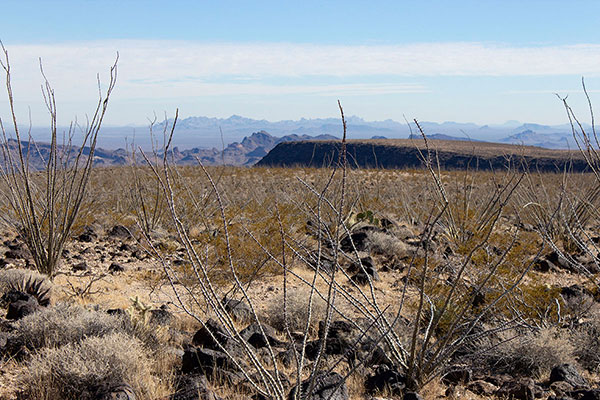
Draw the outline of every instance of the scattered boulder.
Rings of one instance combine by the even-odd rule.
[[[312,393],[305,393],[309,390],[310,382],[309,378],[301,383],[300,388],[302,394],[301,399],[306,400],[349,400],[348,390],[344,380],[338,373],[334,372],[324,373],[326,372],[319,372],[314,378],[314,384]],[[294,400],[296,395],[297,387],[296,385],[290,392],[288,396],[288,400]]]
[[[502,385],[502,387],[495,394],[499,396],[504,396],[509,399],[520,400],[535,400],[536,388],[534,381],[530,378],[523,378],[509,381]]]
[[[164,304],[159,308],[150,310],[149,323],[162,326],[166,326],[170,325],[170,324],[173,319],[173,315],[170,311],[169,312]]]
[[[467,368],[457,368],[451,370],[442,377],[442,382],[446,385],[468,384],[472,378],[472,371]]]
[[[123,318],[128,316],[126,310],[120,308],[117,308],[113,309],[107,309],[106,312],[107,314],[119,317],[123,317]]]
[[[94,241],[99,237],[93,228],[88,226],[89,227],[85,227],[82,233],[76,237],[76,240],[86,243],[90,243]]]
[[[281,346],[285,344],[276,337],[276,330],[272,327],[266,324],[258,325],[260,324],[253,323],[241,331],[240,332],[240,336],[254,347],[258,349],[261,348],[267,347],[267,345],[276,346]],[[261,325],[264,332],[264,336],[261,331]]]
[[[8,250],[5,252],[4,257],[11,260],[17,260],[21,259],[26,260],[31,258],[31,254],[28,248],[24,244],[24,243],[18,240],[14,239],[15,240],[8,240],[4,241],[4,245],[8,247]]]
[[[237,367],[230,357],[225,352],[199,347],[189,347],[183,352],[181,372],[185,374],[192,373],[202,373],[207,376],[218,376],[221,372],[218,370],[231,371],[236,371]],[[237,358],[234,354],[233,357]]]
[[[244,300],[231,299],[227,299],[226,297],[222,299],[222,303],[225,309],[234,320],[238,322],[249,322],[254,319],[252,311],[248,304]]]
[[[572,396],[573,394],[577,400],[600,400],[600,389],[595,389],[591,390],[580,390],[572,392]]]
[[[212,319],[208,319],[205,323],[194,335],[192,341],[193,345],[215,350],[220,350],[220,345],[226,348],[233,340],[231,336],[227,332],[218,322]]]
[[[125,268],[121,264],[114,262],[109,266],[108,271],[112,274],[117,273],[125,271]]]
[[[562,269],[574,272],[579,272],[579,270],[573,266],[571,262],[567,258],[562,255],[558,254],[556,251],[552,251],[552,252],[544,256],[543,259],[561,269]]]
[[[72,267],[72,271],[75,272],[80,272],[87,271],[90,269],[85,261],[82,261],[82,262],[75,264]]]
[[[404,394],[403,399],[404,400],[423,400],[423,397],[418,394],[419,393],[413,392],[408,392]]]
[[[546,258],[536,259],[535,261],[532,268],[536,271],[541,272],[554,272],[558,271],[558,267],[552,262]]]
[[[5,258],[8,259],[16,260],[21,259],[28,259],[29,257],[29,253],[24,249],[16,249],[14,250],[7,250],[4,255]]]
[[[127,243],[121,243],[118,247],[117,249],[122,252],[127,252],[131,253],[137,250],[136,248],[135,248],[131,245]]]
[[[116,225],[112,227],[108,233],[109,237],[113,238],[124,239],[130,239],[132,236],[130,232],[125,226],[121,225]]]
[[[8,304],[6,319],[13,320],[18,320],[28,315],[37,311],[41,307],[36,298],[32,295],[22,292],[14,290],[11,290],[2,297],[2,300]]]
[[[331,322],[328,329],[325,348],[325,352],[331,355],[342,354],[351,347],[356,345],[355,337],[358,329],[349,322],[344,320],[337,320]],[[318,337],[321,341],[325,336],[325,321],[319,321],[318,328]]]
[[[281,363],[284,367],[289,368],[296,365],[296,357],[300,358],[299,352],[292,346],[286,350],[280,351],[276,356],[277,361]]]
[[[340,249],[345,252],[348,253],[354,252],[354,248],[355,249],[360,252],[364,251],[368,251],[370,244],[369,239],[368,230],[361,228],[360,230],[356,231],[349,236],[345,236],[340,242]]]
[[[402,395],[407,385],[406,386],[407,381],[406,376],[395,369],[384,366],[377,368],[375,373],[367,378],[364,385],[367,392],[371,394],[376,394],[385,390],[386,390],[393,395]]]
[[[588,295],[590,295],[589,291],[584,287],[582,285],[576,284],[572,284],[574,285],[562,287],[560,290],[560,294],[566,299],[582,297]]]
[[[180,376],[176,386],[176,392],[168,397],[168,400],[223,400],[208,388],[208,383],[206,377],[200,374],[189,374]]]
[[[360,264],[356,263],[352,264],[350,268],[350,272],[357,271],[351,278],[354,282],[362,285],[367,284],[369,280],[376,281],[380,280],[377,270],[371,257],[367,257],[360,260]]]
[[[321,252],[320,256],[316,250],[308,255],[307,259],[309,266],[315,269],[318,267],[320,271],[322,271],[327,274],[331,274],[333,272],[337,265],[334,261],[333,258]]]
[[[586,379],[582,377],[574,366],[570,364],[562,364],[554,367],[551,371],[549,381],[551,383],[562,381],[567,382],[575,388],[588,388],[589,384]]]
[[[312,361],[316,360],[319,351],[321,347],[321,341],[319,340],[315,340],[311,341],[308,341],[306,344],[305,351],[305,355],[307,359]],[[327,353],[325,350],[325,354],[327,355]]]
[[[370,337],[362,332],[359,328],[347,321],[342,320],[331,321],[327,335],[324,352],[328,355],[335,355],[344,354],[349,363],[353,366],[357,360],[366,367],[381,364],[390,364],[390,360],[384,350]],[[315,341],[314,347],[317,352],[321,341],[325,336],[325,322],[320,320],[318,334],[319,339]],[[307,345],[307,354],[309,354],[311,347]]]

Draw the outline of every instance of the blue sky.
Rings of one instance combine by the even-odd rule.
[[[492,124],[512,120],[551,124],[566,123],[564,112],[554,93],[568,95],[575,108],[585,107],[579,81],[584,75],[593,99],[600,91],[600,2],[596,1],[328,1],[285,2],[281,1],[8,1],[4,3],[0,37],[9,51],[13,74],[13,82],[20,118],[26,118],[30,107],[34,126],[48,122],[39,88],[41,82],[37,58],[42,57],[46,73],[55,89],[62,123],[91,111],[95,97],[96,73],[106,82],[108,67],[119,50],[119,78],[106,122],[113,125],[143,124],[155,113],[171,113],[178,106],[183,117],[199,115],[226,117],[233,114],[272,120],[336,116],[339,97],[347,112],[370,120],[414,118],[440,122],[449,120]],[[0,98],[0,116],[6,118],[6,95]]]

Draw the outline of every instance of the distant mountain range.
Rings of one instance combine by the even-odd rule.
[[[196,148],[181,150],[177,147],[173,150],[174,161],[179,164],[191,164],[195,163],[199,160],[206,165],[240,165],[248,166],[253,165],[260,160],[272,149],[279,143],[296,141],[315,140],[340,140],[336,137],[331,135],[320,135],[314,136],[293,134],[280,137],[273,136],[265,131],[258,131],[249,136],[244,138],[241,142],[235,142],[230,144],[223,150],[219,150],[215,148],[209,149]]]
[[[333,140],[339,140],[339,138],[331,135],[320,135],[314,136],[293,134],[280,137],[273,136],[263,130],[246,137],[240,142],[231,143],[222,150],[214,148],[208,149],[202,148],[182,149],[174,146],[170,159],[178,165],[195,164],[200,160],[204,165],[222,165],[251,166],[260,160],[279,143],[310,140],[314,141]],[[94,166],[109,166],[124,165],[130,162],[130,154],[124,149],[109,150],[104,148],[96,148],[94,155]],[[44,169],[50,150],[50,145],[46,142],[37,142],[30,146],[28,141],[22,141],[22,148],[26,157],[27,151],[31,149],[29,156],[30,164],[34,169]],[[14,160],[18,160],[17,140],[9,139],[9,148]],[[79,151],[79,147],[74,146],[71,150],[72,157]],[[61,146],[58,151],[63,153],[67,147]],[[89,154],[89,148],[84,147],[84,154]],[[138,162],[144,162],[139,157]]]
[[[435,133],[430,135],[426,134],[426,139],[441,140],[464,141],[471,141],[480,142],[483,140],[479,140],[465,137],[458,137],[439,133]],[[411,139],[422,139],[422,135],[410,134],[408,138]]]
[[[303,140],[310,137],[322,138],[342,136],[342,125],[339,118],[323,118],[275,121],[259,120],[234,115],[228,118],[191,117],[178,120],[176,128],[173,143],[179,149],[182,159],[199,157],[215,164],[217,158],[236,164],[248,164],[257,159],[278,140]],[[510,121],[500,125],[479,125],[472,123],[446,122],[438,123],[424,121],[419,124],[430,139],[483,141],[536,146],[552,149],[573,149],[577,147],[573,139],[570,126],[566,124],[553,126]],[[411,134],[421,137],[415,125],[392,120],[376,121],[368,121],[356,116],[349,116],[347,120],[347,135],[349,139],[383,138],[394,139],[408,138]],[[134,145],[147,150],[153,148],[148,127],[103,127],[98,139],[98,146],[107,149],[116,149]],[[172,121],[167,121],[154,126],[155,146],[161,147],[165,125],[168,129]],[[34,127],[31,131],[32,137],[39,142],[48,141],[48,129]],[[254,133],[268,133],[271,138],[262,143]],[[75,131],[74,144],[79,139]],[[60,136],[67,129],[59,129]]]
[[[221,147],[221,131],[225,143],[238,142],[253,132],[265,131],[275,136],[302,135],[316,136],[327,135],[341,137],[342,133],[340,118],[325,118],[275,121],[257,120],[234,115],[225,119],[201,117],[190,117],[178,121],[175,136],[176,144],[181,147]],[[570,126],[566,124],[553,126],[527,123],[521,124],[517,120],[498,125],[479,125],[472,123],[445,122],[441,123],[429,122],[419,122],[428,137],[444,140],[460,140],[483,141],[529,145],[555,149],[575,148],[576,144],[573,140]],[[347,135],[349,139],[384,138],[396,139],[405,138],[418,133],[416,126],[392,120],[376,121],[368,121],[356,116],[347,117]]]

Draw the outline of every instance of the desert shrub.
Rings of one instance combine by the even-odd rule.
[[[30,360],[24,373],[20,377],[23,398],[42,399],[79,399],[83,400],[97,398],[97,391],[104,388],[126,383],[132,386],[137,396],[149,399],[159,384],[157,378],[153,376],[149,356],[142,343],[138,340],[120,333],[113,333],[102,337],[90,336],[77,343],[70,343],[60,347],[44,349]]]
[[[156,349],[161,341],[160,335],[162,331],[153,329],[148,325],[125,316],[110,315],[103,311],[97,310],[91,310],[75,304],[59,303],[53,307],[44,309],[29,315],[15,323],[14,329],[11,333],[11,342],[35,351],[44,347],[55,347],[78,342],[87,337],[98,337],[115,333],[121,333],[137,338],[150,348]]]
[[[371,232],[369,237],[371,244],[371,249],[374,253],[391,256],[395,256],[401,258],[407,255],[407,247],[405,243],[394,237],[388,234],[380,232]]]
[[[284,305],[283,296],[276,297],[267,307],[267,320],[269,324],[278,330],[283,332],[285,331],[286,321],[285,315],[287,314],[287,323],[291,331],[304,331],[308,319],[309,307],[309,296],[308,291],[297,290],[288,293],[286,308],[287,313],[284,315]],[[325,318],[326,308],[326,302],[315,296],[313,299],[310,332],[315,333],[318,328],[318,323]]]
[[[580,364],[589,371],[596,372],[600,371],[600,322],[595,319],[590,320],[590,321],[580,325],[574,331],[573,338],[573,342],[575,349],[574,353]]]
[[[538,331],[520,335],[512,340],[504,341],[487,355],[486,364],[495,371],[515,375],[541,377],[547,375],[554,366],[565,363],[572,363],[574,359],[573,355],[575,350],[570,338],[563,331],[556,328],[545,328]]]
[[[101,311],[89,310],[79,305],[64,303],[60,303],[54,306],[29,315],[15,323],[13,332],[11,332],[12,337],[22,345],[33,350],[45,347],[54,347],[80,341],[86,337],[95,336],[101,336],[123,330],[123,323],[120,317],[113,316]]]
[[[516,311],[522,317],[539,326],[550,326],[559,322],[560,310],[565,310],[564,301],[560,293],[560,288],[550,286],[546,284],[534,284],[523,284],[504,302],[500,303],[503,308],[505,314],[508,316],[510,312]]]
[[[0,270],[0,296],[11,290],[16,290],[33,295],[41,305],[47,305],[50,303],[52,287],[53,286],[46,275],[37,272],[32,270],[24,269]]]

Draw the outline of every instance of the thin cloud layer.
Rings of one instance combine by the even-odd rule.
[[[427,43],[396,45],[332,45],[277,43],[207,43],[176,41],[135,40],[105,40],[99,41],[28,45],[7,45],[13,72],[13,84],[19,104],[31,105],[35,115],[40,115],[40,90],[41,78],[38,58],[42,59],[45,72],[56,92],[58,101],[63,104],[68,115],[79,114],[78,109],[92,109],[98,91],[97,72],[102,82],[108,82],[108,71],[119,51],[119,77],[112,104],[127,102],[160,110],[175,104],[209,104],[212,97],[265,99],[267,105],[276,96],[310,96],[327,97],[376,96],[431,93],[439,89],[430,83],[430,77],[504,77],[545,78],[548,83],[558,76],[585,76],[591,78],[600,77],[600,44],[581,44],[557,46],[531,46],[523,47],[484,43]],[[519,91],[535,93],[554,92],[552,85],[547,88],[505,87],[504,93],[514,94]],[[126,110],[112,111],[118,120],[129,122]],[[6,102],[0,98],[0,112]],[[232,110],[243,115],[245,109]],[[442,107],[452,107],[454,100]]]
[[[340,46],[301,44],[249,44],[177,42],[167,41],[128,41],[123,40],[50,45],[18,45],[9,47],[12,64],[23,75],[34,73],[37,67],[37,58],[41,57],[48,75],[58,80],[89,80],[90,74],[107,69],[118,50],[121,58],[119,64],[122,84],[127,83],[127,90],[142,86],[165,87],[214,83],[215,78],[232,77],[246,77],[265,80],[272,78],[330,77],[347,78],[382,76],[407,77],[430,76],[532,76],[575,75],[598,76],[600,72],[600,45],[584,44],[565,46],[547,46],[515,47],[477,43],[431,43],[400,45]],[[296,88],[290,87],[292,93]]]

